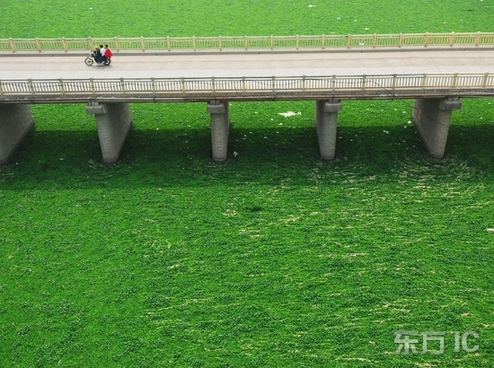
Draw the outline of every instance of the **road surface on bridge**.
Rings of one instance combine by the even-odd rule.
[[[0,55],[0,80],[15,79],[52,79],[121,78],[152,78],[203,77],[243,77],[289,76],[361,75],[395,74],[479,73],[494,72],[494,50],[488,49],[465,50],[451,49],[434,50],[413,50],[331,51],[307,52],[303,51],[291,52],[246,52],[242,53],[222,52],[215,53],[121,54],[115,53],[111,65],[107,67],[96,65],[89,67],[84,64],[84,55]]]

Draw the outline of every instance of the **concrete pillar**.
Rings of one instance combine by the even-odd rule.
[[[335,156],[337,121],[338,112],[341,110],[342,106],[339,100],[326,101],[322,100],[317,100],[315,110],[315,122],[321,158],[324,160],[332,160]]]
[[[452,110],[461,109],[461,101],[456,97],[448,98],[432,98],[416,99],[414,103],[414,107],[412,116],[412,120],[429,154],[433,158],[442,158],[444,155],[450,123]]]
[[[230,123],[229,118],[229,106],[228,101],[212,101],[207,104],[207,109],[210,114],[211,133],[212,143],[212,156],[214,161],[218,162],[222,162],[227,159],[227,155],[229,131],[229,127]]]
[[[96,102],[91,102],[86,108],[86,113],[95,115],[96,123],[102,154],[104,164],[112,164],[117,162],[127,135],[132,125],[132,120],[129,103],[106,103],[100,104]]]
[[[0,104],[0,165],[6,164],[9,159],[24,139],[32,129],[34,125],[34,121],[30,106],[27,104]]]

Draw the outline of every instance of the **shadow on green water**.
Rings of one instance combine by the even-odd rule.
[[[404,170],[409,175],[431,175],[438,179],[464,175],[466,169],[473,176],[490,180],[494,171],[494,153],[492,149],[494,138],[494,124],[474,126],[451,126],[445,159],[435,160],[429,157],[413,126],[409,124],[389,127],[340,127],[338,131],[336,158],[331,162],[320,161],[316,133],[313,127],[248,129],[232,127],[230,133],[228,159],[226,163],[214,163],[211,158],[211,139],[209,129],[142,130],[134,129],[130,132],[122,152],[120,161],[116,165],[107,166],[102,163],[100,148],[96,131],[34,131],[24,142],[9,164],[0,169],[0,189],[15,190],[25,188],[77,188],[147,186],[207,186],[221,183],[234,186],[249,183],[274,185],[289,177],[293,184],[312,185],[317,176],[317,182],[330,184],[342,182],[348,176],[365,179],[372,176],[390,183],[401,180]]]

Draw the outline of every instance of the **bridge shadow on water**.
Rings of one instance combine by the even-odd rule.
[[[391,182],[401,180],[398,174],[412,167],[415,175],[428,174],[449,179],[465,167],[486,179],[494,178],[494,124],[474,126],[451,126],[445,158],[441,160],[430,159],[413,126],[402,125],[385,127],[339,127],[335,160],[331,162],[320,161],[315,127],[250,129],[232,127],[229,141],[228,160],[224,163],[214,163],[211,158],[211,139],[209,129],[142,130],[134,129],[130,132],[122,152],[120,161],[115,165],[107,166],[102,163],[97,131],[33,131],[7,166],[0,168],[0,189],[7,190],[31,189],[78,188],[105,188],[190,186],[197,187],[221,184],[235,186],[250,183],[265,185],[276,185],[288,178],[292,185],[309,185],[341,182],[341,178],[350,175],[357,181],[372,176]],[[317,181],[312,173],[318,172]]]

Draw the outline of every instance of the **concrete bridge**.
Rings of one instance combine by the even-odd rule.
[[[347,40],[340,46],[305,46],[299,39],[295,39],[296,44],[285,47],[275,47],[274,38],[265,38],[269,46],[251,48],[237,47],[225,49],[225,39],[215,39],[215,47],[199,49],[197,39],[190,40],[194,48],[187,47],[176,50],[165,47],[149,50],[137,47],[116,50],[111,67],[84,66],[85,48],[93,45],[93,39],[75,50],[66,39],[58,47],[45,49],[41,41],[24,42],[26,51],[9,39],[9,48],[3,47],[0,39],[0,164],[5,164],[34,125],[30,103],[85,103],[87,114],[94,114],[104,162],[108,164],[117,162],[132,121],[130,103],[151,102],[203,101],[210,115],[213,161],[225,161],[227,156],[229,121],[229,101],[266,100],[315,100],[315,123],[322,160],[331,160],[335,157],[337,117],[345,99],[385,99],[410,98],[415,100],[412,119],[430,155],[436,158],[443,158],[452,111],[461,108],[461,98],[494,96],[494,35],[488,39],[476,33],[458,47],[453,40],[464,39],[455,34],[435,38],[438,45],[433,45],[429,34],[421,35],[423,46],[404,42],[402,38],[394,38],[399,45],[379,44],[382,35],[366,39],[355,45]],[[118,45],[115,40],[101,40],[113,47]],[[163,41],[168,46],[173,44],[168,37]],[[249,45],[249,41],[243,40],[242,46]],[[142,38],[139,47],[146,44]]]

